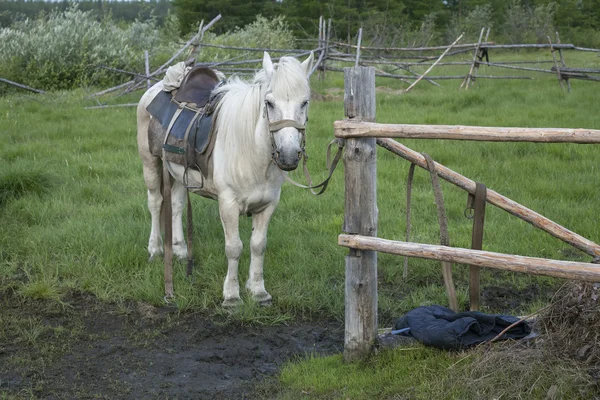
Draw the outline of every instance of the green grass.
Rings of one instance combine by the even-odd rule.
[[[134,109],[85,110],[82,91],[41,96],[11,95],[0,100],[0,286],[14,287],[25,298],[59,300],[67,290],[84,290],[109,301],[138,300],[158,305],[163,303],[162,261],[148,262],[146,249],[150,226],[141,166],[137,153]],[[198,266],[191,281],[185,279],[184,264],[175,266],[176,307],[253,323],[274,324],[296,319],[325,318],[343,320],[344,250],[336,245],[343,221],[344,187],[341,164],[326,193],[318,198],[285,184],[280,204],[270,225],[265,266],[266,286],[275,300],[272,308],[257,307],[243,291],[244,305],[231,313],[220,308],[222,285],[226,270],[223,235],[216,202],[194,198],[195,244],[194,255]],[[436,161],[505,195],[596,242],[600,241],[598,178],[598,146],[587,145],[404,140],[404,144],[418,151],[429,153]],[[600,128],[596,83],[572,81],[573,93],[561,92],[554,76],[533,75],[534,81],[478,81],[470,91],[458,91],[459,81],[443,81],[440,89],[422,81],[409,95],[382,91],[377,96],[377,122],[394,123],[449,124],[496,126]],[[281,375],[282,395],[351,398],[393,398],[393,393],[405,393],[407,398],[430,398],[442,387],[461,397],[466,388],[444,386],[457,356],[421,348],[387,353],[362,366],[344,366],[339,357],[311,359],[287,368]],[[379,326],[389,326],[406,311],[423,304],[447,304],[438,262],[410,259],[408,280],[402,280],[402,258],[380,254],[379,259]],[[485,222],[484,250],[586,262],[589,257],[500,210],[489,205]],[[407,163],[379,148],[378,171],[379,237],[404,239]],[[331,94],[332,100],[311,102],[307,149],[315,181],[324,175],[325,146],[333,137],[333,121],[343,118],[343,96],[341,75],[329,73],[326,82],[312,81],[315,92]],[[483,300],[484,311],[524,314],[545,303],[560,280],[484,269],[481,288],[511,288],[516,301],[503,306]],[[413,241],[437,244],[439,238],[434,199],[427,172],[417,169],[413,190]],[[463,217],[467,194],[443,181],[452,246],[470,247],[471,222]],[[248,273],[251,220],[244,217],[239,225],[245,248],[240,265],[240,282],[244,282]],[[454,272],[461,307],[467,303],[467,266],[455,265]],[[567,53],[574,66],[597,66],[598,59]],[[402,82],[378,78],[378,85],[396,89],[407,87]],[[137,101],[133,95],[115,102]],[[504,58],[523,58],[523,54],[509,54]],[[36,334],[35,324],[23,327]],[[374,388],[359,389],[371,381]]]

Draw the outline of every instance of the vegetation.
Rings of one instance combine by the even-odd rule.
[[[135,113],[133,109],[83,110],[83,92],[59,92],[47,96],[11,95],[1,98],[0,151],[0,285],[3,291],[9,288],[25,298],[59,301],[73,290],[88,292],[109,301],[134,300],[161,306],[163,294],[161,261],[148,262],[146,248],[150,225],[145,192],[135,141]],[[245,304],[231,313],[219,307],[226,265],[223,236],[216,202],[194,198],[194,217],[197,242],[194,255],[199,265],[192,280],[185,280],[184,265],[175,267],[176,306],[181,310],[253,324],[279,324],[289,320],[321,318],[343,320],[344,250],[335,245],[343,220],[343,174],[338,170],[326,194],[318,198],[287,185],[271,225],[265,265],[266,284],[275,300],[272,308],[260,308],[243,293]],[[528,206],[598,243],[600,239],[597,214],[600,204],[590,185],[597,180],[597,149],[590,145],[503,143],[477,143],[404,140],[408,147],[429,153],[436,160]],[[480,81],[469,91],[457,91],[458,82],[443,82],[443,89],[422,82],[416,91],[402,96],[398,91],[404,84],[392,80],[378,79],[377,121],[384,122],[462,124],[500,126],[539,126],[600,128],[600,120],[595,108],[595,86],[574,80],[572,94],[562,92],[553,76],[545,76],[532,81]],[[316,398],[389,398],[395,393],[425,399],[437,392],[464,398],[491,397],[488,388],[500,383],[490,377],[490,370],[459,369],[479,358],[478,353],[449,354],[418,347],[381,354],[362,366],[342,366],[339,356],[312,359],[286,368],[275,390],[283,398],[299,398],[305,392]],[[379,277],[379,326],[389,326],[403,313],[421,304],[447,304],[438,263],[411,259],[408,280],[402,280],[402,259],[380,254]],[[491,206],[486,217],[485,250],[570,260],[589,260],[584,254]],[[484,311],[526,314],[548,302],[560,280],[485,270],[482,277]],[[404,238],[404,205],[407,164],[380,149],[378,159],[380,237]],[[343,118],[342,76],[329,72],[325,82],[313,81],[313,90],[329,100],[311,102],[308,144],[311,170],[318,171],[324,165],[324,147],[331,138],[333,120]],[[559,375],[561,393],[570,398],[578,396],[578,378],[559,373],[567,364],[558,361],[550,365],[541,361],[522,368],[520,385],[505,384],[506,397],[545,393]],[[413,240],[433,244],[439,240],[433,197],[427,173],[417,171],[413,193]],[[458,189],[443,183],[453,246],[469,247],[471,224],[463,215],[466,194]],[[241,219],[241,233],[246,246],[241,262],[241,283],[248,277],[250,219]],[[466,307],[467,267],[459,265],[454,267],[461,308]],[[598,60],[583,53],[576,64],[592,66]],[[453,383],[460,376],[470,377],[472,385]],[[360,382],[372,382],[368,388]],[[139,95],[129,95],[134,102]]]
[[[166,59],[176,48],[176,38],[166,32],[161,32],[154,21],[142,22],[138,21],[122,26],[109,17],[97,22],[91,11],[83,12],[76,5],[63,12],[55,11],[38,19],[27,19],[15,23],[9,28],[0,28],[0,76],[27,84],[40,89],[57,90],[92,85],[105,85],[125,78],[97,67],[104,66],[132,71],[142,71],[144,66],[143,51],[148,50],[152,58],[157,61]]]

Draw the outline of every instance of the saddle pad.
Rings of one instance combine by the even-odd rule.
[[[209,115],[203,115],[195,120],[196,111],[184,108],[173,125],[169,135],[182,141],[185,137],[185,133],[191,122],[193,124],[188,137],[188,141],[198,153],[202,154],[206,149],[210,140],[211,127],[212,123],[212,113]],[[179,108],[177,104],[171,101],[173,96],[170,92],[160,91],[148,106],[147,110],[152,116],[158,120],[165,131],[167,130],[175,113]]]

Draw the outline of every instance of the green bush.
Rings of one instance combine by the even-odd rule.
[[[84,12],[74,6],[63,12],[53,12],[46,16],[41,16],[37,19],[28,19],[15,23],[12,27],[0,29],[0,76],[46,90],[67,89],[82,85],[100,85],[116,83],[128,78],[96,67],[101,65],[133,71],[144,71],[143,51],[147,49],[152,57],[173,49],[175,45],[168,40],[163,39],[154,22],[135,22],[124,27],[120,26],[109,17],[101,21],[96,21],[90,12]]]
[[[217,45],[252,48],[293,49],[295,40],[291,30],[283,16],[279,16],[270,20],[258,14],[256,21],[242,28],[237,28],[234,30],[221,35],[217,35],[210,33],[205,34],[202,42]],[[198,61],[205,62],[221,61],[242,55],[238,50],[221,49],[208,47],[202,47],[198,57]],[[262,55],[258,53],[250,53],[241,59],[255,58],[262,58]]]

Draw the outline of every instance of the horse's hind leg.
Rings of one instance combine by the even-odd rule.
[[[183,211],[186,199],[186,188],[177,180],[175,180],[172,186],[171,194],[172,192],[172,212],[173,254],[181,260],[185,260],[187,257],[187,247],[184,236],[182,222]]]
[[[144,178],[148,191],[148,207],[151,214],[151,230],[148,247],[148,251],[150,255],[150,259],[163,254],[163,245],[161,235],[161,210],[163,199],[161,191],[162,176],[161,175],[161,160],[157,157],[147,157],[143,159],[143,170]]]

